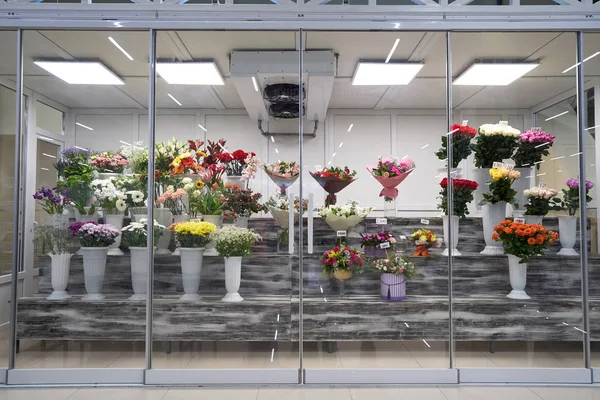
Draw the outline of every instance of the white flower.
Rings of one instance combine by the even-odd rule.
[[[530,189],[526,189],[525,191],[524,189],[524,194],[527,198],[528,197],[531,195],[531,191]]]
[[[122,199],[118,199],[115,203],[117,210],[121,211],[125,211],[126,207],[127,209],[127,205],[126,202]]]
[[[193,192],[193,196],[195,197],[199,197],[201,194],[200,190],[196,190]]]
[[[192,184],[192,179],[188,177],[184,177],[186,178],[183,178],[182,182],[184,185],[188,185]]]
[[[189,184],[185,184],[183,188],[186,192],[191,191],[194,187],[195,186],[191,183],[187,183]]]
[[[144,194],[140,191],[130,191],[126,193],[130,195],[131,195],[132,201],[135,203],[139,203],[143,201],[144,199]]]

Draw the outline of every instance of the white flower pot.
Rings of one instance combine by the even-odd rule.
[[[83,214],[84,215],[80,214],[76,209],[75,212],[75,217],[77,222],[96,222],[98,218],[97,212],[91,215]]]
[[[579,254],[574,248],[576,243],[577,231],[577,226],[578,216],[558,216],[559,228],[559,238],[562,249],[556,254],[563,256],[578,256]]]
[[[245,217],[241,216],[237,218],[235,222],[235,225],[242,228],[248,228],[248,225],[249,217]]]
[[[157,222],[162,225],[166,227],[170,226],[173,220],[173,216],[170,210],[166,208],[154,208],[154,217]],[[168,248],[170,244],[172,236],[172,232],[165,230],[163,236],[159,239],[155,253],[157,255],[170,255],[171,251]]]
[[[525,220],[527,224],[529,224],[542,225],[544,216],[542,215],[525,215]]]
[[[182,279],[184,294],[179,298],[184,301],[193,301],[201,299],[198,292],[200,286],[202,262],[203,258],[204,248],[180,248],[180,255],[182,271]]]
[[[186,222],[190,221],[190,216],[186,214],[181,214],[183,215],[174,215],[173,218],[173,222],[175,223],[182,222]],[[172,255],[177,256],[181,255],[180,254],[180,248],[178,247],[173,251]]]
[[[460,256],[461,254],[456,248],[458,243],[459,237],[459,217],[453,215],[451,220],[452,222],[452,242],[451,244],[448,237],[449,235],[449,219],[447,215],[443,215],[443,228],[444,242],[447,248],[441,254],[448,257],[452,248],[452,256]]]
[[[96,300],[103,299],[105,296],[100,293],[103,285],[107,259],[108,247],[82,247],[81,249],[83,256],[84,281],[87,294],[82,298],[85,300]]]
[[[203,218],[202,216],[203,221],[213,223],[217,228],[221,226],[222,226],[221,217],[221,215],[203,215]],[[206,248],[204,254],[206,256],[218,256],[218,253],[213,242],[211,242],[206,245]]]
[[[122,214],[104,214],[104,223],[110,225],[114,227],[120,231],[123,227],[124,215]],[[108,255],[120,256],[125,254],[119,248],[121,243],[122,235],[120,234],[115,238],[115,242],[109,246]]]
[[[49,300],[61,300],[70,298],[66,291],[67,285],[68,285],[70,266],[70,262],[72,254],[67,253],[65,254],[48,254],[51,258],[51,280],[53,291],[49,297],[46,298]]]
[[[494,227],[498,225],[501,221],[505,219],[506,211],[506,202],[499,202],[494,204],[487,204],[482,207],[483,228],[483,232],[486,245],[485,249],[479,254],[488,255],[500,255],[505,253],[501,242],[497,242],[492,239],[492,235],[494,234]]]
[[[147,295],[148,273],[149,252],[147,247],[130,247],[131,265],[132,286],[134,294],[128,299],[133,300],[145,300]]]
[[[246,186],[247,182],[242,181],[242,176],[231,176],[227,175],[226,178],[226,183],[230,184],[237,185],[241,188],[239,189],[246,189]]]
[[[59,226],[68,225],[69,223],[69,214],[52,214],[52,225],[55,226]]]
[[[507,295],[508,298],[524,300],[530,299],[530,296],[526,295],[525,288],[527,280],[527,263],[519,264],[519,258],[516,256],[508,254],[508,258],[510,283],[513,290]]]
[[[225,284],[227,293],[222,299],[223,302],[242,302],[244,299],[240,296],[238,292],[240,287],[241,281],[241,267],[242,257],[224,257],[225,265]]]
[[[123,174],[119,173],[111,173],[101,172],[103,173],[98,173],[98,179],[101,180],[112,180],[117,178],[121,175]]]
[[[478,204],[483,200],[483,194],[489,192],[489,183],[491,180],[489,173],[490,168],[476,168],[472,170],[473,176],[472,180],[478,183],[478,187],[474,192],[474,199],[473,203],[477,210],[482,210],[482,206]]]

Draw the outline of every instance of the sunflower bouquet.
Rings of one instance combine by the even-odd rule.
[[[495,233],[492,236],[492,240],[503,242],[505,254],[513,255],[519,258],[519,263],[527,263],[529,257],[543,254],[543,250],[550,244],[554,244],[558,238],[558,234],[539,225],[519,223],[508,219],[500,222],[494,229]]]

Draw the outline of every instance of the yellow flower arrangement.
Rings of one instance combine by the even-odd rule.
[[[184,222],[175,225],[174,230],[176,237],[177,244],[181,247],[188,248],[198,248],[205,247],[210,242],[210,238],[213,233],[216,232],[216,227],[214,224],[207,222]]]
[[[517,206],[517,202],[514,196],[518,193],[512,188],[512,183],[521,177],[521,172],[502,167],[497,168],[492,168],[488,171],[492,180],[489,186],[489,192],[483,194],[483,200],[479,203],[480,205],[493,204],[500,202],[506,202]]]

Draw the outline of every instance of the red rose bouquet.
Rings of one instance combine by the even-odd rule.
[[[452,155],[453,160],[452,167],[457,168],[460,162],[468,157],[472,151],[470,144],[471,140],[476,136],[477,130],[469,126],[457,124],[453,124],[451,127],[452,137],[452,146],[453,150]],[[448,144],[447,146],[448,138],[445,134],[442,138],[442,146],[439,151],[434,154],[441,160],[447,159],[448,154],[447,150]]]
[[[474,200],[473,192],[477,189],[478,183],[474,181],[463,179],[456,179],[452,178],[453,194],[453,215],[463,218],[469,214],[467,204]],[[447,202],[448,192],[447,193],[448,181],[446,177],[439,183],[442,188],[440,195],[441,202],[437,207],[442,210],[445,215],[448,215],[448,206]]]
[[[246,152],[240,149],[239,149],[231,153],[227,151],[216,156],[222,164],[224,164],[226,168],[227,175],[231,177],[234,176],[242,176],[248,159],[249,159],[257,155],[253,152]]]
[[[328,194],[325,201],[325,206],[336,204],[337,199],[336,194],[342,190],[351,183],[355,181],[356,171],[350,171],[346,165],[344,168],[334,167],[326,168],[316,172],[310,172],[311,176],[319,183]]]

